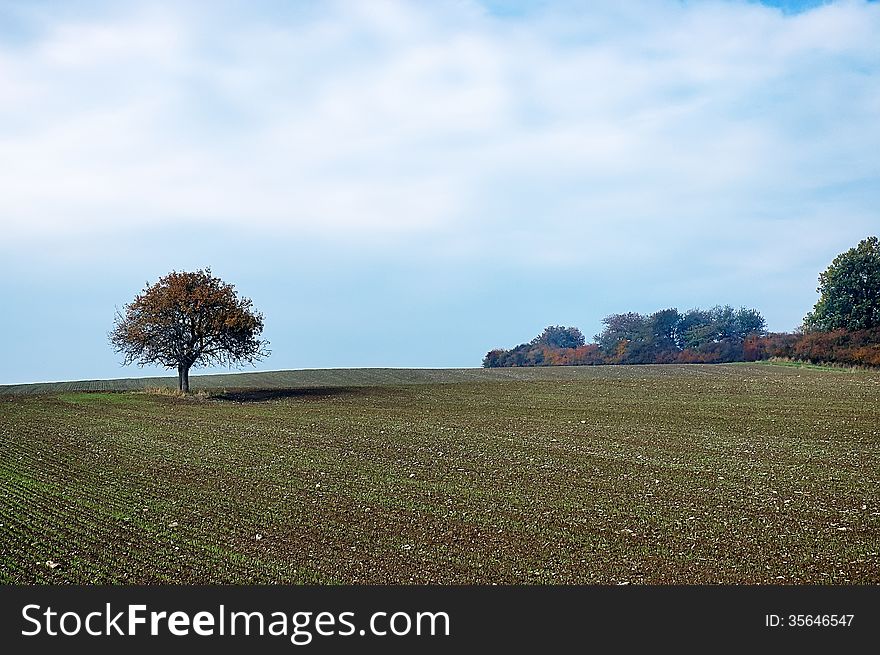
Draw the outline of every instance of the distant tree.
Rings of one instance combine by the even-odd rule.
[[[258,338],[263,329],[263,316],[254,310],[250,299],[238,297],[233,286],[213,276],[209,268],[193,272],[171,272],[153,285],[149,285],[116,316],[114,327],[109,336],[114,349],[124,356],[124,364],[154,364],[178,370],[180,391],[189,392],[189,371],[193,365],[252,363],[269,354],[268,342]]]
[[[756,310],[742,307],[735,314],[735,336],[743,340],[752,335],[767,335],[766,322],[762,315]]]
[[[585,345],[585,338],[581,331],[575,327],[553,326],[547,326],[541,334],[532,341],[532,344],[539,345],[543,345],[553,348],[576,348]]]
[[[677,343],[680,349],[695,348],[713,339],[714,329],[712,326],[712,319],[711,312],[695,308],[685,312],[682,316],[678,326],[676,337]]]
[[[631,312],[623,314],[612,314],[602,319],[602,324],[605,326],[601,333],[597,334],[594,338],[604,355],[620,358],[622,355],[618,348],[619,342],[623,340],[630,342],[642,342],[647,329],[646,318],[638,313]]]
[[[757,310],[744,307],[736,310],[729,305],[717,305],[708,310],[692,309],[684,314],[678,326],[677,341],[681,349],[696,349],[705,348],[713,344],[726,343],[727,347],[721,349],[711,348],[716,353],[729,353],[731,344],[736,345],[741,343],[751,334],[766,334],[766,322]],[[724,359],[729,355],[723,355]]]
[[[880,242],[875,235],[862,241],[855,247],[837,256],[819,278],[820,299],[804,320],[804,328],[808,331],[830,331],[838,329],[855,330],[868,330],[880,325]]]
[[[681,316],[675,307],[654,312],[647,319],[647,334],[646,353],[652,362],[664,362],[673,361],[678,352],[677,337]]]
[[[503,349],[493,349],[487,353],[483,360],[482,364],[484,368],[491,368],[505,366],[505,356],[507,352]]]
[[[765,320],[757,310],[743,307],[736,311],[729,305],[724,306],[715,306],[709,310],[709,324],[711,328],[712,341],[716,342],[735,341],[741,341],[751,334],[756,333],[761,334],[765,333]]]
[[[736,312],[731,305],[719,306],[714,307],[709,310],[710,318],[710,341],[716,343],[737,338],[739,329]]]

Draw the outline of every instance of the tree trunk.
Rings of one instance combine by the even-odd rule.
[[[189,366],[180,365],[178,366],[179,384],[179,390],[184,393],[189,393],[190,389],[189,384]]]

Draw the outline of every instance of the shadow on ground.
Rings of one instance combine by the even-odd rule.
[[[304,388],[274,389],[247,389],[226,391],[213,397],[214,400],[244,403],[261,402],[291,398],[327,397],[362,394],[368,390],[360,387],[306,387]]]

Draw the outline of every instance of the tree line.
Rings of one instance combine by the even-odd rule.
[[[695,308],[682,313],[673,307],[645,315],[633,312],[609,315],[602,320],[603,330],[594,337],[594,342],[587,344],[584,335],[575,327],[549,326],[530,342],[519,345],[510,350],[496,349],[488,352],[483,362],[483,367],[523,366],[670,363],[716,363],[742,360],[745,340],[748,336],[766,334],[766,321],[756,309],[736,308],[727,305],[703,309]]]
[[[880,244],[877,237],[869,237],[836,258],[819,277],[820,298],[798,331],[787,333],[767,333],[765,320],[758,310],[744,307],[735,309],[729,305],[692,309],[682,313],[673,307],[645,315],[632,312],[606,316],[602,321],[603,329],[589,344],[578,327],[549,326],[538,336],[509,350],[493,348],[483,359],[483,367],[672,363],[716,363],[783,358],[819,363],[827,362],[847,365],[880,366]]]

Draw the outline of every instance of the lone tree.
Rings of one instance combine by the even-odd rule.
[[[855,247],[837,256],[826,270],[820,274],[818,291],[821,295],[813,310],[804,319],[804,330],[821,332],[843,329],[851,331],[869,329],[880,326],[880,242],[875,235],[862,241]]]
[[[180,391],[189,392],[189,370],[194,365],[231,365],[245,362],[252,363],[268,355],[267,342],[258,338],[263,329],[263,316],[254,310],[251,299],[238,297],[233,286],[212,275],[210,268],[193,272],[172,272],[144,289],[122,312],[118,312],[109,338],[116,351],[124,355],[124,364],[155,364],[178,371]]]

